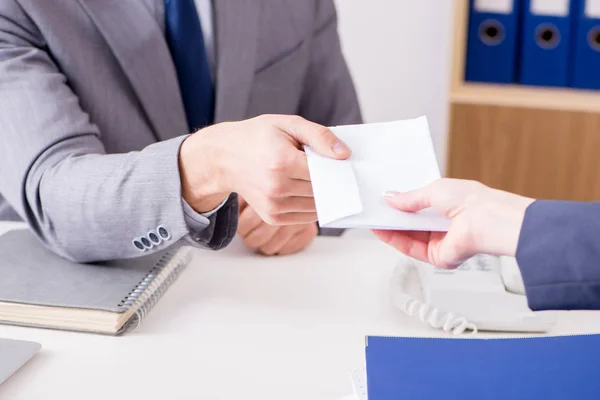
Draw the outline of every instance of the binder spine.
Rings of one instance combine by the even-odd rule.
[[[169,288],[177,279],[191,260],[192,254],[188,248],[181,247],[177,250],[169,251],[163,255],[152,269],[133,289],[119,304],[118,307],[132,310],[135,314],[121,329],[117,334],[121,334],[136,329],[158,302]]]
[[[519,10],[521,0],[470,0],[466,55],[465,80],[475,82],[502,83],[507,84],[516,81],[517,62],[516,55],[518,46]]]

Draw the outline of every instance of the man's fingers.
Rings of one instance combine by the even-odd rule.
[[[238,225],[238,233],[243,237],[247,236],[250,232],[262,224],[263,222],[260,216],[256,213],[252,207],[247,206],[240,214]]]
[[[273,208],[273,214],[301,213],[316,213],[316,208],[314,198],[310,197],[289,197],[287,198],[283,198],[279,200],[275,200]]]
[[[286,256],[291,255],[297,253],[301,251],[309,244],[312,239],[308,239],[307,234],[299,234],[290,239],[280,250],[276,253],[281,256]]]
[[[243,237],[243,242],[246,247],[250,249],[258,249],[274,240],[280,233],[279,232],[282,228],[261,223],[261,224],[253,230],[247,235]]]
[[[314,203],[314,194],[312,185],[310,181],[302,180],[293,180],[290,186],[290,191],[292,196],[305,197],[311,198]]]
[[[259,252],[264,255],[271,256],[277,254],[293,237],[298,228],[289,226],[288,226],[278,228],[277,233],[273,236],[259,248]]]
[[[239,204],[239,212],[240,214],[245,210],[248,205],[248,203],[240,196],[238,196]]]
[[[323,126],[306,120],[300,117],[295,116],[286,118],[279,119],[276,126],[296,140],[299,144],[306,145],[311,147],[320,154],[324,156],[336,159],[346,159],[351,155],[351,151],[345,143],[335,136],[331,130]]]
[[[314,238],[318,233],[318,228],[317,230],[316,225],[312,224],[314,229],[310,228],[302,230],[302,231],[295,234],[278,252],[278,254],[284,256],[293,254],[298,252],[304,249],[311,243]]]
[[[431,201],[427,189],[420,189],[418,190],[403,193],[395,192],[386,192],[384,195],[388,204],[401,211],[408,212],[416,212],[431,207]]]
[[[276,197],[280,198],[281,201],[286,201],[286,199],[293,197],[307,197],[312,198],[314,197],[313,190],[311,182],[305,180],[293,179],[289,179],[276,193]]]
[[[293,212],[295,213],[290,213],[265,216],[264,221],[269,224],[277,226],[288,225],[295,225],[313,223],[317,221],[318,217],[316,213],[306,212]]]
[[[374,230],[373,233],[381,240],[406,255],[421,261],[430,262],[428,255],[428,250],[429,232],[423,232],[398,231],[380,230]]]

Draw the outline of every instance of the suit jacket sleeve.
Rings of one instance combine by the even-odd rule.
[[[150,145],[142,150],[124,154],[106,154],[101,133],[92,122],[50,55],[45,51],[43,38],[23,13],[16,9],[10,10],[10,18],[0,18],[0,189],[4,197],[32,229],[45,245],[63,257],[80,262],[87,262],[134,257],[163,249],[190,236],[182,202],[178,162],[179,147],[186,136]],[[231,196],[227,204],[209,218],[206,231],[189,241],[199,246],[218,249],[228,244],[234,234],[237,217],[237,197]],[[134,244],[151,236],[152,232],[162,232],[163,238],[141,250]],[[127,135],[127,127],[123,127],[122,135]]]
[[[536,201],[527,209],[520,236],[517,252],[517,260],[522,273],[530,308],[534,310],[543,310],[558,309],[569,310],[600,309],[600,203],[582,203],[558,201]]]
[[[361,111],[354,84],[342,52],[340,40],[337,29],[337,15],[333,0],[316,0],[317,5],[311,50],[310,62],[300,106],[300,115],[309,120],[327,126],[354,124],[362,123]]]
[[[304,92],[301,101],[299,114],[309,120],[327,126],[361,124],[363,120],[359,103],[354,83],[342,51],[338,30],[338,23],[337,14],[333,0],[316,0],[317,4],[311,56]],[[338,236],[344,233],[344,229],[323,229],[319,228],[319,234],[325,236]]]

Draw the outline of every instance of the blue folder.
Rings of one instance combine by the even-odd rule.
[[[465,80],[469,81],[499,83],[512,83],[516,81],[516,62],[518,37],[517,33],[519,25],[518,21],[520,0],[508,0],[513,3],[512,12],[506,13],[480,12],[476,6],[476,0],[470,0],[470,7]]]
[[[543,399],[547,400],[562,399],[600,399],[600,335],[541,337],[518,339],[447,339],[368,337],[366,349],[368,400],[425,399],[484,399],[488,400]]]
[[[524,0],[523,7],[522,32],[521,43],[520,82],[526,85],[549,86],[556,86],[561,87],[568,86],[569,72],[569,63],[573,26],[572,19],[574,1],[562,0],[568,6],[568,15],[540,15],[532,12],[532,4],[534,0]]]
[[[587,0],[580,0],[575,14],[576,22],[575,40],[573,42],[573,65],[571,71],[571,86],[586,89],[600,89],[600,16],[596,15],[587,15],[586,10]]]

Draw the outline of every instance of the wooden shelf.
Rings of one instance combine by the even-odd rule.
[[[464,82],[469,5],[469,0],[455,0],[454,41],[452,73],[450,92],[449,133],[446,173],[449,177],[476,180],[493,187],[535,198],[592,201],[600,201],[600,159],[596,153],[600,145],[600,91],[590,91],[566,88],[553,88]]]
[[[589,112],[600,113],[600,92],[561,88],[532,87],[515,85],[501,85],[470,83],[461,83],[452,88],[450,95],[450,101],[454,104],[473,104],[505,106],[552,110]]]
[[[446,170],[448,177],[477,180],[496,188],[534,198],[586,201],[600,201],[600,158],[597,153],[600,143],[600,113],[591,113],[557,110],[455,103],[451,107],[451,116],[448,165]]]

